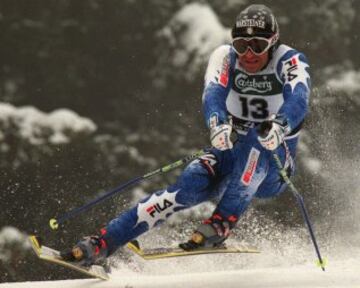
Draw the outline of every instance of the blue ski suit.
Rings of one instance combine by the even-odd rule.
[[[278,147],[275,151],[279,156],[284,166],[291,175],[294,171],[294,162],[299,133],[307,111],[310,91],[310,79],[307,61],[304,55],[286,45],[280,45],[273,53],[268,65],[258,73],[248,73],[240,66],[235,53],[230,45],[222,45],[213,52],[210,58],[205,78],[205,85],[203,95],[203,112],[208,127],[225,123],[232,117],[233,126],[237,133],[237,138],[232,149],[223,151],[213,148],[187,166],[174,184],[147,197],[131,209],[121,214],[107,225],[103,237],[107,242],[110,253],[163,221],[173,213],[193,206],[215,197],[220,199],[214,212],[225,219],[237,219],[247,208],[253,197],[266,198],[275,196],[285,190],[286,185],[280,177],[278,169],[272,157],[272,152],[263,148],[257,138],[256,125],[269,118],[273,114],[280,115],[286,119],[290,130],[285,139],[285,144]]]

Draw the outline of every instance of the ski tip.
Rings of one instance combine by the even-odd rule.
[[[52,230],[57,230],[59,226],[59,225],[56,219],[55,218],[51,218],[49,221],[49,225]]]
[[[41,238],[35,235],[29,235],[29,240],[35,252],[39,255],[41,252],[42,242]]]

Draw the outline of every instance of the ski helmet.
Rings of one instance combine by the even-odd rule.
[[[244,10],[237,16],[235,24],[232,29],[231,33],[233,39],[240,37],[262,37],[268,39],[272,38],[271,46],[269,50],[271,54],[276,50],[279,45],[279,29],[278,24],[275,17],[273,13],[267,6],[259,4],[255,4],[249,6]]]

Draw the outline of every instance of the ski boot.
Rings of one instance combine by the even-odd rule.
[[[78,242],[73,248],[65,250],[60,252],[60,256],[61,256],[63,260],[71,262],[78,262],[84,266],[90,266],[94,264],[104,264],[105,260],[108,255],[107,245],[104,239],[100,236],[87,236]]]
[[[213,216],[205,221],[196,229],[192,235],[190,240],[184,243],[179,244],[179,247],[186,251],[196,250],[203,248],[212,248],[226,246],[223,242],[227,239],[230,234],[230,230],[236,225],[237,219],[234,215],[225,220],[218,214],[213,214]]]

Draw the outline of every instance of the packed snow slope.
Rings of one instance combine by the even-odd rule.
[[[263,288],[272,287],[295,287],[299,288],[336,287],[360,287],[360,278],[358,269],[359,265],[350,261],[334,263],[324,272],[320,269],[311,265],[289,267],[242,270],[223,271],[214,273],[169,274],[165,272],[161,275],[146,275],[121,271],[113,271],[110,281],[93,280],[93,279],[35,282],[10,283],[0,284],[1,288],[9,287],[10,288],[40,288],[65,287],[70,288],[74,287],[79,288],[83,287],[100,288],[113,288],[170,287],[174,288],[179,287],[227,287],[246,288],[259,287]]]

